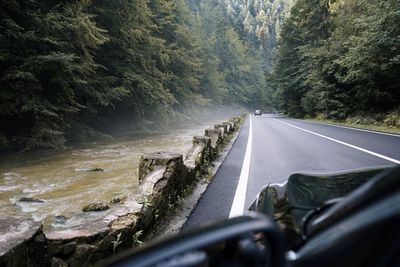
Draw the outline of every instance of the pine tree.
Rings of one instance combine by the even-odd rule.
[[[96,71],[97,65],[93,60],[92,50],[106,41],[103,31],[94,24],[91,16],[84,12],[85,1],[66,1],[62,4],[55,4],[50,1],[10,1],[1,6],[2,19],[0,23],[1,31],[1,78],[0,85],[2,89],[0,95],[1,104],[0,113],[2,139],[9,143],[18,144],[26,149],[41,148],[59,148],[65,145],[65,131],[72,116],[85,107],[85,103],[82,98],[89,92],[93,97],[95,90],[90,78]]]

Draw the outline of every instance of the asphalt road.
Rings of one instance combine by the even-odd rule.
[[[369,167],[400,164],[400,135],[393,135],[370,131],[365,131],[299,120],[284,118],[268,115],[248,117],[244,124],[234,145],[211,183],[186,223],[183,229],[189,229],[200,225],[229,217],[231,210],[238,209],[236,198],[243,198],[242,205],[239,205],[239,210],[247,209],[262,187],[269,183],[280,183],[285,182],[288,176],[294,172],[317,173],[323,173],[336,172]],[[245,159],[246,148],[249,154]],[[243,183],[243,179],[248,183]]]

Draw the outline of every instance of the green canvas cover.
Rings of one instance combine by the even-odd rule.
[[[325,206],[328,202],[345,196],[352,191],[378,174],[391,167],[381,167],[350,171],[350,172],[326,174],[292,174],[289,178],[287,183],[284,187],[271,184],[262,191],[253,205],[251,209],[259,211],[271,216],[276,220],[284,232],[287,238],[287,247],[292,249],[303,242],[303,223],[308,213],[315,211]]]
[[[297,174],[294,174],[289,177],[287,185],[287,196],[291,213],[296,224],[300,224],[304,216],[311,210],[324,206],[327,201],[334,199],[343,197],[361,185],[369,180],[377,174],[383,171],[383,168],[376,169],[360,170],[345,173],[325,175]]]

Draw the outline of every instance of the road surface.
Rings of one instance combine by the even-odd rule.
[[[257,116],[253,115],[247,118],[231,150],[183,228],[188,229],[207,223],[241,214],[251,203],[262,187],[269,183],[283,183],[291,173],[297,172],[316,173],[325,173],[343,171],[368,167],[395,165],[400,163],[400,135],[396,135],[323,124],[268,115]]]

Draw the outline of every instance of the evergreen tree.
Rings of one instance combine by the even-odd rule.
[[[164,86],[165,82],[169,79],[169,75],[161,69],[168,64],[168,49],[163,39],[157,36],[158,29],[153,20],[153,14],[146,0],[131,0],[117,1],[95,0],[94,5],[94,11],[97,15],[96,20],[99,26],[107,30],[110,40],[96,54],[96,59],[103,67],[98,75],[105,77],[102,85],[107,93],[108,99],[105,103],[105,107],[100,110],[100,124],[109,123],[116,124],[139,124],[142,119],[152,116],[160,109],[168,108],[176,101],[174,96]],[[95,120],[91,116],[90,121]],[[105,122],[103,117],[107,118]]]
[[[0,39],[1,68],[0,93],[0,138],[3,146],[7,144],[19,145],[27,149],[40,148],[59,148],[64,146],[65,140],[64,130],[68,127],[70,117],[86,107],[89,98],[94,101],[101,97],[94,86],[95,82],[90,79],[95,73],[98,66],[93,59],[93,50],[107,40],[102,30],[97,27],[93,21],[93,17],[83,12],[87,1],[65,1],[61,4],[55,4],[51,1],[8,1],[1,4]]]
[[[107,1],[103,0],[70,0],[61,2],[30,0],[11,0],[2,2],[0,9],[0,151],[9,147],[25,150],[44,148],[62,149],[68,142],[86,140],[95,136],[102,136],[100,132],[112,133],[123,125],[125,129],[134,130],[187,119],[191,109],[208,107],[213,104],[236,105],[252,109],[267,107],[270,103],[270,87],[265,84],[266,57],[272,53],[275,35],[285,12],[281,10],[285,5],[283,0],[270,1],[250,0],[237,1],[256,22],[256,32],[248,29],[236,4],[234,8],[239,16],[235,16],[230,8],[234,1],[136,0]],[[272,13],[277,13],[278,19],[272,19]],[[265,43],[269,47],[264,50],[260,49]]]
[[[290,115],[299,116],[307,115],[314,116],[320,113],[331,119],[343,119],[349,116],[371,114],[384,113],[394,109],[399,105],[399,86],[398,79],[400,49],[398,40],[400,33],[397,26],[400,20],[399,13],[399,3],[395,1],[364,1],[360,0],[342,1],[327,1],[299,0],[292,8],[290,18],[286,21],[275,66],[276,86],[276,98],[280,104]]]

